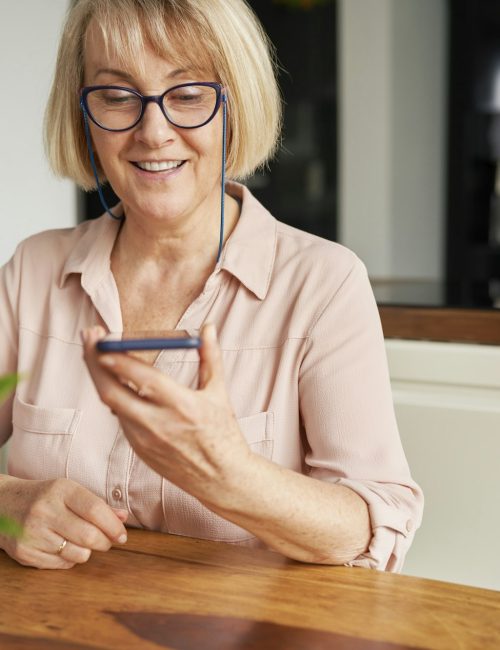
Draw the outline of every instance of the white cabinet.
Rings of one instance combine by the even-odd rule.
[[[415,341],[387,340],[386,344],[397,417],[403,443],[414,478],[423,488],[426,500],[423,523],[408,554],[403,573],[500,590],[500,385],[500,347]]]

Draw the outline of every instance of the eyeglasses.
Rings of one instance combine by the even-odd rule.
[[[125,87],[110,85],[87,86],[81,89],[81,101],[82,107],[94,123],[101,128],[110,131],[125,131],[131,129],[139,123],[143,116],[147,104],[151,102],[158,104],[168,122],[173,125],[182,128],[197,128],[203,126],[212,120],[219,108],[222,96],[222,85],[215,82],[197,82],[177,85],[166,90],[163,94],[155,96],[145,96],[133,89]]]

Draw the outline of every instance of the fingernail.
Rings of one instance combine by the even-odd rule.
[[[127,536],[124,532],[118,539],[118,542],[121,544],[123,544],[127,542]]]

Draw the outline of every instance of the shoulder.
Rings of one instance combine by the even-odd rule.
[[[372,292],[365,266],[355,253],[343,245],[293,227],[278,220],[245,188],[233,184],[232,190],[238,192],[243,204],[244,220],[238,234],[239,247],[233,261],[241,267],[243,258],[252,272],[246,274],[259,289],[266,288],[260,292],[268,309],[285,314],[298,325],[297,331],[307,332],[328,305],[336,308],[346,296],[352,300],[372,301]]]
[[[283,223],[268,211],[245,186],[232,182],[229,189],[242,202],[245,215],[244,226],[239,233],[239,238],[244,240],[246,248],[254,248],[252,260],[269,267],[269,279],[271,283],[279,278],[290,280],[291,286],[299,284],[303,287],[308,284],[314,286],[319,280],[324,284],[326,280],[331,290],[340,285],[354,270],[361,274],[366,271],[364,265],[354,252],[342,245]]]
[[[276,220],[277,243],[275,263],[278,269],[285,264],[289,264],[292,259],[296,266],[301,268],[303,272],[308,272],[325,277],[325,272],[330,280],[336,279],[341,281],[355,268],[364,269],[364,264],[353,251],[341,244],[298,229]]]
[[[102,217],[100,219],[84,222],[75,227],[45,230],[30,236],[19,243],[16,250],[15,255],[20,256],[35,252],[38,254],[44,251],[52,251],[56,256],[56,258],[64,258],[65,254],[69,253],[84,236],[91,231],[98,231]]]
[[[4,268],[9,268],[22,277],[34,275],[38,281],[47,281],[49,277],[55,280],[59,278],[68,261],[82,246],[89,248],[93,242],[97,241],[106,227],[105,217],[94,220],[84,222],[75,227],[58,229],[46,230],[30,236],[19,243],[11,259]]]
[[[287,297],[281,300],[288,302],[289,313],[294,313],[292,334],[307,336],[311,342],[318,336],[329,336],[339,341],[369,330],[380,339],[381,331],[378,310],[368,274],[365,265],[353,251],[344,246],[301,231],[278,222],[277,229],[277,247],[274,276],[276,280],[272,284]]]
[[[372,293],[365,265],[353,251],[339,243],[327,240],[277,221],[276,253],[273,277],[277,279],[281,276],[289,286],[291,294],[299,294],[320,310],[340,292],[353,292],[362,291]]]
[[[319,319],[325,317],[333,322],[341,314],[350,313],[352,304],[369,305],[371,310],[374,301],[373,294],[365,265],[354,252],[342,245],[277,222],[276,251],[275,259],[268,297],[272,302],[281,304],[287,314],[293,314],[291,331],[298,336],[309,336]]]

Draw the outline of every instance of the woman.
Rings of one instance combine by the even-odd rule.
[[[27,372],[14,400],[2,408],[0,443],[10,437],[9,476],[0,477],[0,511],[21,520],[26,531],[22,540],[0,539],[2,548],[20,563],[47,568],[67,568],[127,538],[124,523],[179,534],[251,545],[265,545],[298,560],[399,570],[421,516],[422,495],[410,476],[395,423],[379,317],[363,264],[347,249],[277,222],[236,179],[244,179],[273,154],[279,134],[281,110],[270,46],[255,16],[242,0],[80,0],[70,12],[62,39],[47,117],[47,146],[53,169],[88,189],[107,179],[122,202],[99,219],[68,230],[43,233],[23,242],[0,276],[0,332],[8,355],[0,370]],[[142,360],[126,354],[99,354],[95,344],[108,332],[201,330],[200,362],[189,350]]]

